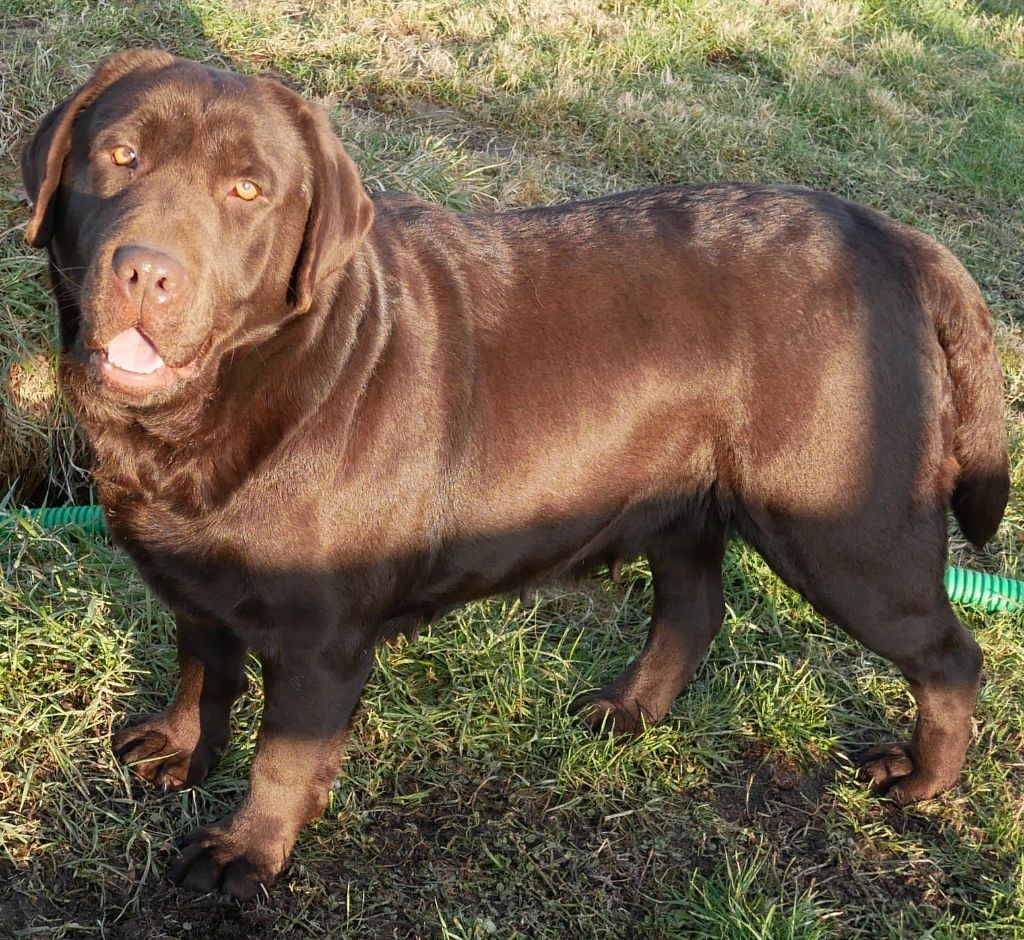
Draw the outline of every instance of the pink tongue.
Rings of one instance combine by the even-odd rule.
[[[164,365],[162,358],[151,342],[137,328],[131,328],[119,334],[110,341],[106,350],[108,361],[117,367],[130,372],[144,374],[152,373]]]

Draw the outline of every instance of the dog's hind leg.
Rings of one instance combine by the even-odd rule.
[[[578,696],[570,706],[570,711],[577,714],[596,731],[634,734],[664,717],[675,699],[689,682],[723,622],[724,610],[721,573],[724,545],[722,533],[711,533],[692,541],[687,536],[659,544],[650,554],[654,596],[654,610],[647,640],[642,652],[619,677],[605,687]]]
[[[910,743],[880,746],[859,756],[860,771],[876,790],[903,804],[930,798],[957,783],[971,735],[971,719],[982,666],[982,651],[953,614],[942,583],[947,541],[945,515],[940,509],[910,510],[903,519],[858,518],[830,524],[821,522],[762,525],[753,541],[774,569],[820,611],[877,654],[894,663],[906,677],[918,708],[917,721]]]

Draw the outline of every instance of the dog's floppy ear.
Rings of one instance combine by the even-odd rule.
[[[333,131],[324,113],[319,107],[311,106],[296,95],[278,86],[290,97],[289,103],[303,137],[311,170],[310,203],[301,246],[296,259],[289,286],[289,299],[299,313],[310,308],[316,286],[323,277],[340,268],[347,262],[372,225],[375,207],[363,188],[358,170]]]
[[[138,70],[153,70],[170,64],[175,60],[170,54],[154,50],[131,50],[108,57],[100,64],[90,79],[73,95],[47,114],[21,155],[21,172],[31,207],[31,214],[25,233],[26,241],[34,247],[46,247],[52,236],[54,199],[61,177],[65,159],[70,149],[72,128],[79,113],[103,91],[125,75]]]

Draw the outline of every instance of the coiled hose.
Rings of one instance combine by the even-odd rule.
[[[91,533],[98,533],[105,530],[105,525],[101,507],[97,505],[67,505],[69,506],[47,507],[21,510],[21,514],[36,523],[40,528],[47,529],[69,525],[73,525]]]
[[[978,571],[950,566],[945,571],[945,586],[951,601],[966,606],[979,608],[989,612],[1024,609],[1024,581],[1017,580]],[[22,514],[44,529],[70,525],[76,526],[90,533],[101,533],[105,528],[101,507],[97,505],[73,505],[22,510]],[[0,525],[4,519],[0,515]]]

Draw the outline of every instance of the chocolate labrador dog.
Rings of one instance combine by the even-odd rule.
[[[901,804],[934,796],[956,783],[967,749],[982,652],[951,611],[942,584],[950,503],[969,540],[981,545],[999,525],[1009,490],[1001,373],[984,298],[956,258],[930,238],[873,211],[820,192],[746,184],[664,188],[549,208],[461,216],[405,195],[366,196],[356,169],[321,112],[275,81],[231,74],[151,50],[110,57],[78,92],[45,117],[22,159],[32,208],[26,239],[47,249],[63,334],[62,383],[95,449],[95,478],[111,532],[176,616],[181,685],[169,707],[117,736],[115,751],[149,781],[173,788],[200,784],[224,747],[248,649],[261,659],[266,704],[248,793],[231,817],[187,835],[170,878],[190,888],[248,898],[281,872],[302,826],[322,811],[378,641],[429,621],[457,604],[560,574],[646,554],[655,580],[652,624],[645,648],[624,674],[573,703],[591,727],[630,734],[663,717],[689,681],[724,620],[721,571],[725,541],[739,535],[821,612],[904,672],[919,707],[911,742],[880,747],[863,758],[865,777]]]

